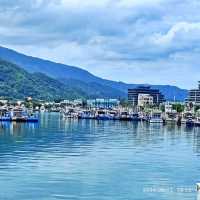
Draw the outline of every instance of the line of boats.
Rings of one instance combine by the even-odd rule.
[[[128,111],[116,109],[117,110],[111,109],[102,109],[86,110],[71,108],[69,108],[64,111],[62,111],[64,119],[65,118],[85,119],[106,120],[110,120],[131,121],[146,121],[150,123],[169,124],[175,123],[176,124],[180,126],[184,124],[191,127],[194,126],[199,126],[200,128],[200,117],[196,117],[192,112],[177,113],[173,112],[163,112],[159,110],[153,110],[150,112],[138,112]]]
[[[116,109],[91,109],[75,108],[67,107],[61,112],[64,118],[83,119],[105,120],[109,120],[132,121],[145,121],[150,123],[165,124],[177,124],[178,126],[185,125],[189,127],[193,127],[195,126],[200,127],[200,114],[194,113],[190,111],[179,113],[171,111],[169,112],[162,112],[160,109],[156,110],[137,112],[132,111],[134,110]],[[39,117],[37,113],[32,109],[28,109],[20,106],[18,107],[4,108],[0,108],[0,121],[5,121],[26,122],[39,122]]]
[[[0,121],[8,121],[12,122],[10,121],[19,122],[37,122],[39,121],[39,117],[31,110],[29,110],[24,108],[18,107],[14,107],[16,108],[1,108],[0,111]]]

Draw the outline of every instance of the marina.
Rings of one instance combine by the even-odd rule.
[[[144,112],[133,113],[132,111],[114,110],[81,110],[80,108],[75,110],[71,109],[67,112],[62,113],[63,118],[83,119],[98,120],[103,120],[124,121],[137,122],[144,121],[148,123],[157,123],[166,125],[167,124],[173,124],[191,127],[194,126],[200,126],[200,123],[199,112],[195,114],[193,113],[184,112],[182,113],[178,113],[174,112],[170,114],[170,113],[163,112],[160,110],[152,110],[150,113]]]
[[[196,127],[200,127],[200,110],[189,109],[188,106],[184,106],[184,111],[178,113],[177,110],[173,109],[173,104],[167,103],[163,104],[160,106],[141,110],[140,107],[124,107],[119,105],[112,107],[86,107],[79,104],[77,105],[68,105],[60,103],[55,104],[51,103],[51,106],[47,106],[43,105],[35,107],[27,108],[24,104],[18,105],[5,105],[0,108],[0,121],[17,122],[38,123],[40,119],[40,114],[45,113],[60,113],[61,119],[69,119],[80,120],[82,119],[102,121],[119,121],[142,122],[160,124],[166,125],[167,124],[174,124],[179,126]]]

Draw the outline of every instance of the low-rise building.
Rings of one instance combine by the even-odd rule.
[[[119,100],[115,99],[90,99],[92,100],[87,100],[87,106],[93,108],[113,108],[119,106],[120,102]]]

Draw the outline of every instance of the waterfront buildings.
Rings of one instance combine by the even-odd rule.
[[[115,99],[90,99],[92,100],[87,100],[87,106],[93,108],[113,108],[119,106],[120,102],[119,100]]]
[[[165,102],[165,99],[163,94],[158,90],[157,89],[153,89],[149,86],[139,86],[138,88],[132,89],[128,89],[128,100],[130,104],[135,105],[144,105],[148,104],[152,105],[153,104],[157,104],[157,105],[161,103]]]
[[[189,90],[188,98],[186,100],[185,99],[186,103],[191,103],[195,105],[200,105],[200,80],[198,83],[198,89],[195,89]]]

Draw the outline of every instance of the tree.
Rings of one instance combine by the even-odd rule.
[[[172,106],[174,110],[175,110],[179,113],[183,112],[184,110],[184,105],[180,104],[173,104],[173,106]]]

